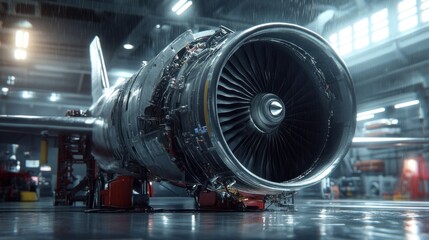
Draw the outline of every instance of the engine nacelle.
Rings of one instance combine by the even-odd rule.
[[[328,175],[345,155],[353,137],[356,123],[356,107],[352,81],[345,64],[324,39],[312,32],[296,25],[275,23],[261,25],[236,33],[222,27],[216,31],[207,31],[194,34],[190,31],[185,32],[127,81],[110,89],[91,109],[92,115],[98,119],[93,130],[94,154],[101,167],[106,170],[126,174],[132,172],[135,165],[144,166],[152,175],[161,179],[207,185],[211,190],[231,185],[239,190],[264,194],[274,194],[286,191],[293,191],[316,183]]]

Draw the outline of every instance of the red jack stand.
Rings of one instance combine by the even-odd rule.
[[[94,204],[92,207],[95,209],[107,208],[128,209],[134,208],[139,209],[144,209],[146,210],[151,209],[149,205],[149,198],[153,196],[153,188],[149,181],[145,180],[140,180],[135,178],[131,176],[118,176],[112,180],[108,181],[106,190],[104,184],[103,178],[104,174],[100,172],[96,182],[94,197]]]
[[[95,161],[91,153],[91,147],[90,136],[78,134],[72,134],[59,136],[58,141],[57,179],[54,205],[72,205],[77,201],[84,201],[88,207],[92,205],[92,198],[94,189],[93,184],[95,177]],[[73,183],[76,178],[74,175],[74,168],[75,164],[86,164],[86,175],[77,185],[73,187]],[[82,196],[76,194],[81,191],[86,192],[86,195]]]
[[[101,193],[101,198],[102,206],[106,207],[121,208],[132,208],[132,201],[133,181],[133,177],[129,176],[120,176],[113,180],[108,183],[108,189],[101,190],[100,195]]]

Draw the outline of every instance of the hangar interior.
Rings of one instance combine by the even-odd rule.
[[[368,1],[364,0],[343,1],[335,0],[227,1],[143,0],[81,1],[59,0],[0,0],[0,115],[63,116],[69,111],[90,109],[92,103],[91,68],[89,46],[96,35],[100,38],[109,81],[112,86],[127,80],[188,28],[195,32],[218,29],[222,25],[234,31],[241,31],[259,24],[275,22],[291,23],[307,28],[322,36],[341,57],[348,68],[353,82],[357,107],[355,137],[384,137],[406,139],[384,144],[375,142],[353,143],[344,158],[331,175],[317,184],[299,191],[296,195],[297,212],[282,210],[249,213],[169,211],[147,215],[114,210],[102,216],[97,213],[83,213],[84,208],[79,201],[74,207],[52,206],[58,175],[59,146],[63,143],[58,138],[26,132],[12,131],[1,132],[0,142],[1,166],[4,171],[18,173],[28,172],[31,176],[33,188],[37,193],[37,201],[20,203],[19,190],[13,195],[6,190],[6,179],[0,187],[0,210],[1,234],[11,239],[29,237],[32,233],[47,234],[39,239],[60,238],[62,230],[71,237],[98,238],[175,238],[180,235],[195,238],[241,237],[246,238],[310,238],[429,239],[429,153],[427,147],[429,140],[429,0]],[[171,184],[154,181],[153,208],[192,208],[193,200],[184,189]],[[87,173],[85,164],[74,164],[72,185],[78,185]],[[75,225],[83,231],[62,229],[53,222],[59,220]],[[44,228],[28,227],[36,221],[47,222]],[[47,161],[42,163],[41,156],[46,156]],[[122,222],[117,226],[112,222]]]

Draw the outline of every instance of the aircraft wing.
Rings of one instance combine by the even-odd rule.
[[[72,117],[64,116],[66,117],[48,116],[36,116],[0,115],[0,132],[15,132],[33,134],[39,134],[43,131],[48,131],[48,135],[56,135],[60,133],[68,133],[72,132],[83,133],[91,133],[93,125],[96,121],[96,118],[86,117]]]
[[[87,117],[63,116],[65,117],[57,116],[29,116],[7,115],[0,115],[0,132],[12,132],[28,134],[39,134],[43,131],[48,131],[48,135],[57,135],[60,133],[91,133],[93,126],[96,122],[96,118]],[[109,83],[99,38],[96,36],[90,45],[91,68],[92,68],[91,76],[92,80],[92,94],[93,102],[96,102],[102,95],[105,89],[109,88]]]

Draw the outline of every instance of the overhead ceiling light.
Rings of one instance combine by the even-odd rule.
[[[23,91],[22,96],[24,99],[28,99],[33,97],[33,92],[31,91]]]
[[[2,90],[3,95],[7,95],[7,94],[9,90],[9,88],[5,87],[3,87]]]
[[[47,165],[43,165],[41,166],[40,167],[40,171],[46,171],[44,172],[51,171],[52,170],[51,166]]]
[[[172,11],[175,12],[179,10],[183,5],[184,7],[184,4],[188,1],[186,0],[180,0],[172,7]]]
[[[158,29],[162,27],[161,26],[160,24],[156,24],[156,26],[154,26]]]
[[[176,11],[176,14],[179,15],[180,15],[190,7],[193,3],[192,1],[187,1],[183,6]]]
[[[417,160],[413,159],[406,159],[404,162],[404,169],[406,169],[410,174],[414,175],[418,174],[418,164]]]
[[[15,36],[16,37],[15,42],[15,46],[16,48],[14,52],[14,56],[16,60],[23,60],[27,58],[27,53],[25,49],[28,48],[29,42],[29,35],[28,31],[21,30],[17,30]]]
[[[375,117],[375,115],[373,114],[366,114],[368,115],[358,116],[356,120],[357,121],[361,121],[371,119]]]
[[[17,30],[16,33],[16,35],[15,44],[17,48],[27,48],[29,43],[29,33],[26,31],[21,30]]]
[[[59,94],[53,93],[52,93],[49,99],[50,101],[55,102],[59,100]]]
[[[363,112],[357,114],[357,117],[361,117],[361,116],[374,114],[384,112],[385,110],[385,108],[378,108],[376,109],[375,109]]]
[[[16,80],[15,76],[11,75],[7,77],[7,85],[14,85],[15,83],[15,78]]]
[[[25,60],[27,58],[27,54],[26,50],[20,49],[15,49],[14,54],[14,58],[17,60]]]
[[[414,101],[410,101],[402,103],[401,103],[394,105],[394,107],[395,109],[402,108],[415,105],[419,104],[419,100],[412,100]]]
[[[396,109],[401,108],[407,107],[419,104],[421,102],[418,100],[415,100],[407,102],[399,103],[394,106]]]
[[[133,49],[134,47],[135,46],[129,43],[127,43],[123,45],[123,48],[129,50]]]
[[[20,28],[31,28],[34,26],[27,20],[22,20],[18,22],[17,22],[16,26]]]

